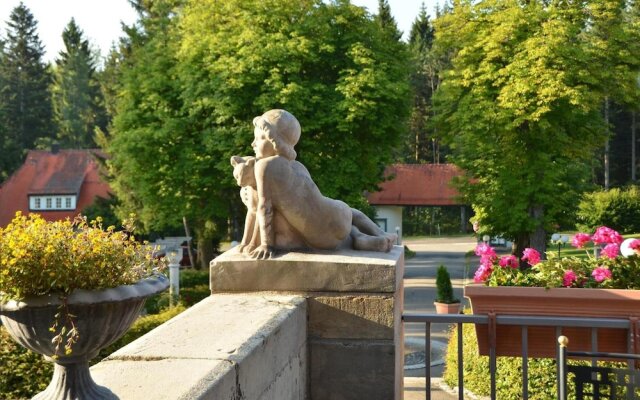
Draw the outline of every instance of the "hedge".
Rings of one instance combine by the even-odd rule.
[[[46,388],[51,379],[53,369],[53,365],[45,360],[41,355],[27,350],[13,340],[4,327],[0,325],[0,398],[5,399],[25,399],[30,398]]]
[[[578,228],[582,231],[592,233],[598,226],[607,226],[624,234],[640,232],[640,193],[640,189],[636,186],[630,186],[624,189],[613,188],[607,191],[599,191],[584,194],[582,199],[579,204],[577,213],[578,223]]]
[[[479,356],[474,324],[463,324],[464,387],[475,394],[482,396],[490,396],[489,356]],[[557,398],[556,369],[555,359],[543,358],[528,358],[529,400],[545,400]],[[498,357],[496,375],[496,398],[503,400],[517,400],[522,399],[522,357]],[[452,329],[450,334],[445,361],[444,381],[452,388],[458,386],[457,375],[457,329]],[[626,368],[625,364],[606,362],[599,362],[598,366],[618,368]],[[570,379],[567,390],[569,399],[575,399],[574,386]],[[570,364],[576,364],[588,365],[588,361],[569,361]],[[619,398],[625,398],[622,388],[618,394]]]

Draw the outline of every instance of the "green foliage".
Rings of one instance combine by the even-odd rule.
[[[445,72],[434,103],[438,105],[438,126],[453,152],[451,160],[468,173],[467,178],[459,182],[461,191],[474,206],[482,233],[497,234],[515,241],[520,251],[529,244],[544,252],[545,231],[571,218],[579,195],[588,185],[590,163],[595,150],[604,142],[605,127],[600,114],[600,107],[604,94],[602,71],[623,67],[626,61],[622,58],[610,57],[604,65],[592,49],[596,40],[588,34],[589,27],[603,23],[608,18],[606,14],[584,12],[583,3],[570,3],[533,1],[524,5],[514,0],[493,0],[482,2],[462,1],[436,21],[436,43],[440,49],[453,54],[451,69]],[[626,42],[631,46],[635,36],[627,30]],[[623,11],[625,2],[614,2]],[[597,7],[598,2],[588,2],[589,7]]]
[[[187,309],[182,304],[174,307],[164,309],[160,313],[141,317],[137,319],[129,330],[119,339],[107,347],[101,350],[94,362],[98,362],[115,351],[121,348],[154,329]]]
[[[96,146],[93,139],[93,133],[99,122],[105,123],[104,118],[105,111],[100,108],[101,98],[99,86],[95,76],[95,68],[96,60],[89,47],[88,41],[83,37],[83,33],[72,18],[62,33],[65,50],[60,53],[54,72],[54,81],[51,89],[54,114],[54,119],[57,126],[57,136],[62,146],[69,148],[92,148]],[[104,129],[104,125],[98,128]]]
[[[127,45],[120,48],[124,59],[119,65],[120,82],[112,133],[107,146],[114,190],[123,203],[122,211],[136,210],[147,228],[156,230],[179,225],[185,215],[199,236],[218,237],[225,234],[228,217],[237,218],[243,213],[228,161],[232,155],[251,154],[252,118],[271,108],[285,108],[298,118],[303,128],[302,137],[296,151],[324,195],[344,200],[353,206],[364,204],[363,190],[375,190],[385,167],[392,159],[392,150],[400,144],[408,109],[406,77],[407,73],[405,45],[389,38],[364,10],[342,1],[328,4],[319,0],[274,1],[171,1],[163,0],[149,6],[139,5],[143,11],[139,29],[130,27]]]
[[[209,287],[209,269],[199,270],[188,269],[180,271],[180,290],[179,303],[187,307],[191,306],[210,295],[211,291]],[[150,314],[157,314],[170,305],[171,299],[168,291],[148,297],[145,303],[145,310]]]
[[[94,199],[93,203],[81,210],[82,214],[90,221],[93,220],[97,220],[97,218],[101,218],[104,226],[120,226],[121,222],[115,213],[115,208],[118,204],[118,200],[114,197],[110,196],[108,198],[98,197]]]
[[[577,213],[578,219],[578,228],[582,231],[592,231],[601,226],[607,226],[622,233],[627,233],[640,232],[640,194],[640,189],[636,186],[631,186],[624,189],[615,188],[607,191],[598,191],[584,194],[579,204]]]
[[[42,356],[26,349],[14,341],[7,332],[4,327],[0,325],[0,397],[4,399],[28,399],[46,388],[51,379],[53,371],[53,367],[52,363],[45,361]]]
[[[484,396],[490,396],[490,381],[488,377],[489,365],[489,356],[479,356],[474,324],[463,324],[463,353],[464,387],[477,395]],[[529,380],[529,399],[534,400],[546,400],[556,398],[556,372],[555,359],[540,359],[530,358],[528,362]],[[522,399],[522,359],[518,357],[499,357],[497,361],[496,380],[497,399],[514,400]],[[450,336],[447,349],[445,373],[443,377],[446,383],[451,387],[457,386],[457,370],[458,366],[457,353],[457,329],[453,329]]]
[[[0,293],[2,299],[21,299],[26,296],[38,296],[54,292],[68,294],[77,289],[103,289],[136,282],[152,274],[162,263],[152,258],[150,250],[137,241],[126,231],[118,231],[112,226],[104,230],[99,220],[90,223],[84,218],[78,217],[73,221],[68,220],[48,222],[37,214],[31,214],[27,217],[18,213],[5,229],[0,228]],[[134,229],[131,221],[124,224],[130,232]]]
[[[44,48],[37,34],[37,22],[27,7],[21,3],[12,11],[7,24],[6,38],[0,47],[0,154],[0,180],[4,179],[20,166],[27,150],[33,148],[38,138],[53,137],[52,116],[49,88],[51,78],[47,64],[43,62]]]
[[[463,324],[463,354],[464,388],[479,396],[490,396],[489,361],[489,356],[479,356],[475,328],[473,324]],[[528,358],[528,398],[532,400],[545,400],[557,398],[557,368],[555,359],[543,358]],[[522,399],[522,357],[498,357],[496,373],[496,399],[517,400]],[[457,329],[452,329],[449,338],[445,362],[444,380],[449,387],[457,387],[457,370],[458,366],[457,353]],[[614,368],[626,368],[626,364],[611,362],[599,362],[598,366]],[[567,391],[569,399],[575,400],[575,389],[572,379],[569,379]],[[589,365],[589,361],[568,360],[570,365]],[[624,398],[624,392],[618,393],[619,398]]]
[[[451,304],[460,302],[460,300],[454,297],[452,285],[449,273],[447,269],[444,265],[440,265],[437,270],[436,281],[436,286],[437,292],[435,301],[441,303]]]
[[[441,152],[439,139],[436,135],[432,121],[436,111],[433,106],[432,97],[440,83],[439,74],[444,70],[448,63],[448,58],[446,54],[441,54],[433,48],[435,31],[423,4],[418,15],[412,25],[409,40],[409,44],[411,67],[410,83],[413,96],[413,101],[409,124],[409,130],[402,156],[403,161],[411,163],[440,163],[444,156]]]
[[[437,235],[444,235],[457,234],[461,233],[461,215],[460,206],[427,207],[417,206],[405,206],[403,212],[403,231],[406,236]],[[471,213],[468,209],[467,216]]]
[[[597,259],[591,256],[583,258],[573,257],[565,257],[559,258],[554,254],[550,253],[550,258],[526,269],[503,267],[494,264],[493,269],[487,281],[488,286],[516,286],[558,288],[565,287],[564,280],[565,272],[572,271],[575,276],[569,287],[585,288],[640,289],[640,256],[634,255],[627,257],[618,256],[614,259],[603,257]],[[611,273],[611,277],[600,282],[596,281],[592,273],[596,268],[607,268]]]
[[[180,287],[189,288],[194,287],[200,285],[209,285],[209,269],[203,270],[186,269],[180,272]]]

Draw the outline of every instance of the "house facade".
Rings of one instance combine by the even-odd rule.
[[[104,158],[104,154],[98,150],[54,150],[50,151],[44,150],[30,150],[24,163],[15,173],[0,186],[0,227],[5,227],[13,218],[18,210],[24,214],[37,213],[47,220],[62,220],[68,217],[72,219],[88,206],[92,204],[97,197],[109,198],[110,194],[109,185],[100,177],[98,158]]]

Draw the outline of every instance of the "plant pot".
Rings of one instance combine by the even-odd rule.
[[[459,314],[460,310],[461,303],[460,302],[456,303],[446,303],[434,302],[437,314]]]
[[[640,317],[640,290],[568,288],[514,287],[488,287],[481,284],[471,284],[464,287],[464,296],[470,299],[473,314],[483,314],[533,316],[620,318],[634,321]],[[528,327],[528,355],[532,357],[546,357],[555,358],[557,342],[555,327]],[[496,325],[496,356],[521,356],[521,326]],[[600,328],[597,335],[597,351],[627,353],[630,334],[628,329]],[[570,338],[572,351],[591,351],[591,328],[562,328],[562,334]],[[488,325],[477,324],[476,329],[480,354],[489,355],[489,344]],[[638,352],[638,337],[632,343],[637,347],[631,352]]]
[[[98,291],[76,290],[67,299],[69,312],[74,316],[74,321],[79,333],[79,339],[72,347],[72,353],[66,356],[62,349],[54,360],[55,346],[52,342],[55,333],[49,331],[61,304],[61,300],[54,294],[26,298],[20,302],[10,301],[0,305],[0,320],[14,340],[26,348],[43,355],[46,359],[55,363],[52,381],[46,389],[32,399],[48,399],[118,399],[110,390],[95,383],[90,375],[88,362],[102,349],[122,336],[138,316],[146,298],[151,295],[165,290],[169,285],[167,277],[160,275],[144,279],[132,285],[125,285]]]

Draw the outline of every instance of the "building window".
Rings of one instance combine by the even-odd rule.
[[[58,197],[56,199],[56,204],[55,208],[57,209],[61,209],[62,207],[62,198]]]
[[[51,209],[52,207],[52,198],[48,197],[46,199],[46,209]]]
[[[36,209],[40,209],[41,207],[41,199],[39,198],[35,198],[34,208]]]
[[[66,197],[65,200],[65,208],[67,209],[71,209],[71,197]]]

